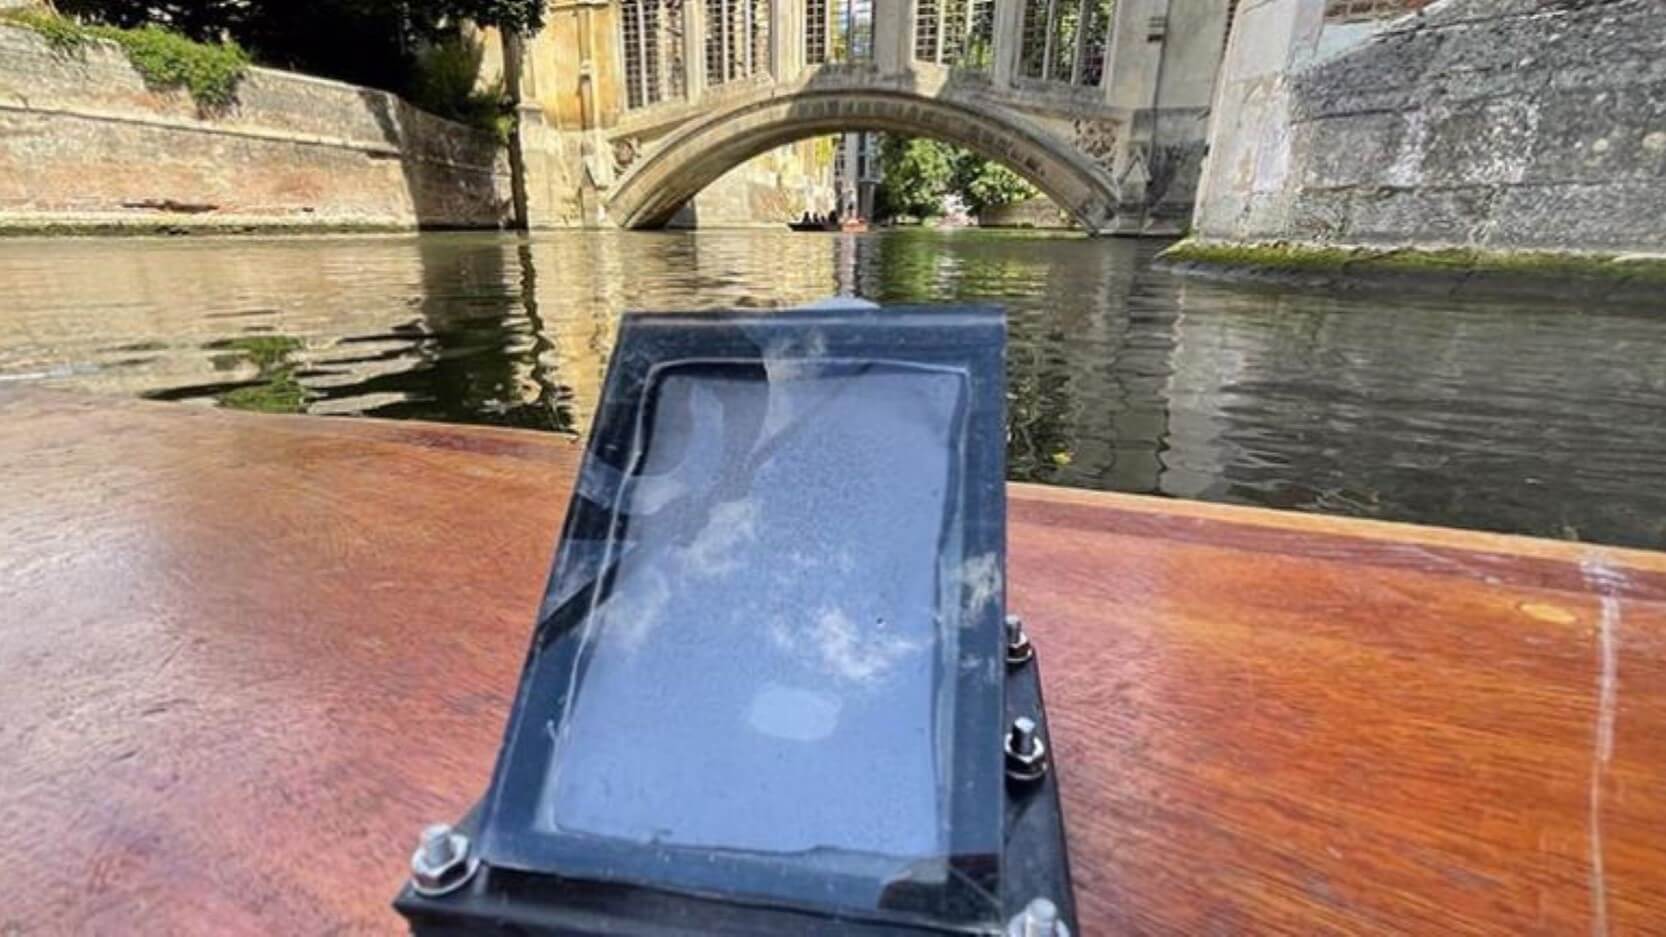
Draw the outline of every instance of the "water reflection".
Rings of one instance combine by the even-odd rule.
[[[1156,243],[978,232],[901,232],[866,236],[710,231],[672,234],[577,232],[533,236],[457,235],[369,238],[17,241],[0,244],[0,379],[237,407],[512,425],[573,434],[589,425],[618,317],[625,309],[792,305],[838,292],[892,301],[998,300],[1011,310],[1011,476],[1027,480],[1666,548],[1666,361],[1650,351],[1666,339],[1666,320],[1643,313],[1444,301],[1317,297],[1191,284],[1147,268]]]

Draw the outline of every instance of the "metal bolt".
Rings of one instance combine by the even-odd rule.
[[[1052,901],[1039,897],[1034,899],[1019,913],[1010,920],[1007,929],[1007,937],[1070,937],[1070,930],[1058,917],[1058,909]]]
[[[1019,717],[1013,721],[1010,732],[1010,739],[1015,750],[1022,753],[1032,751],[1037,743],[1036,732],[1037,726],[1033,719],[1026,717]]]
[[[454,845],[452,841],[452,828],[445,824],[433,824],[424,829],[421,842],[425,862],[434,866],[444,865],[454,858]]]
[[[1045,744],[1039,736],[1036,722],[1028,717],[1019,717],[1013,721],[1005,742],[1006,768],[1007,775],[1014,780],[1028,782],[1037,780],[1044,775],[1047,769]]]
[[[419,845],[411,860],[411,882],[414,891],[427,896],[437,896],[449,893],[460,887],[472,877],[478,865],[478,860],[470,855],[470,843],[467,837],[445,824],[433,824],[423,830]]]
[[[1034,649],[1023,626],[1022,617],[1015,615],[1008,615],[1005,619],[1006,662],[1010,665],[1020,665],[1032,659],[1034,655]]]

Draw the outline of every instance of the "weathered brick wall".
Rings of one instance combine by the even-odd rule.
[[[1193,227],[1204,237],[1240,240],[1292,239],[1344,244],[1402,244],[1615,251],[1666,251],[1666,48],[1666,4],[1656,0],[1442,0],[1413,16],[1361,25],[1325,17],[1337,0],[1245,0],[1217,98],[1211,152]]]
[[[512,216],[508,159],[503,147],[489,134],[428,115],[384,92],[273,70],[254,68],[239,87],[236,104],[223,112],[204,115],[185,92],[151,90],[118,49],[100,42],[75,52],[55,51],[28,29],[0,25],[0,225],[118,225],[127,224],[357,226],[499,226]]]

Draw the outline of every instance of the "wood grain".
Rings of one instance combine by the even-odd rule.
[[[0,390],[0,837],[13,852],[0,878],[0,934],[400,933],[388,904],[421,824],[458,814],[485,785],[579,451],[563,438],[472,428],[248,415]],[[1666,933],[1666,558],[1659,554],[1013,485],[1009,601],[1029,619],[1044,666],[1085,933]]]

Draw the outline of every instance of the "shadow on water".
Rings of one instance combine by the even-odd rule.
[[[397,345],[359,357],[337,357],[311,375],[355,375],[354,364],[406,359],[410,365],[332,386],[322,397],[346,405],[346,411],[385,418],[481,423],[572,434],[578,431],[571,407],[572,388],[560,382],[548,356],[554,343],[540,315],[536,274],[529,243],[486,240],[423,238],[416,241],[422,282],[414,317],[385,334],[347,338],[349,344]],[[353,407],[360,400],[375,401],[366,406]]]
[[[259,335],[210,341],[202,349],[211,353],[209,360],[216,369],[233,372],[255,369],[253,378],[157,390],[145,394],[146,398],[160,400],[185,400],[209,394],[222,406],[246,411],[276,413],[302,413],[313,397],[300,382],[299,365],[293,355],[302,348],[301,340],[289,335]]]
[[[626,309],[787,306],[840,292],[894,302],[993,300],[1009,308],[1010,476],[1021,480],[1666,548],[1666,361],[1649,351],[1666,340],[1666,319],[1634,311],[1276,293],[1186,282],[1148,267],[1159,244],[1044,235],[915,231],[862,235],[708,231],[190,241],[20,242],[0,245],[0,281],[9,285],[12,308],[0,316],[0,378],[251,409],[495,424],[574,434],[590,424],[619,315]]]

